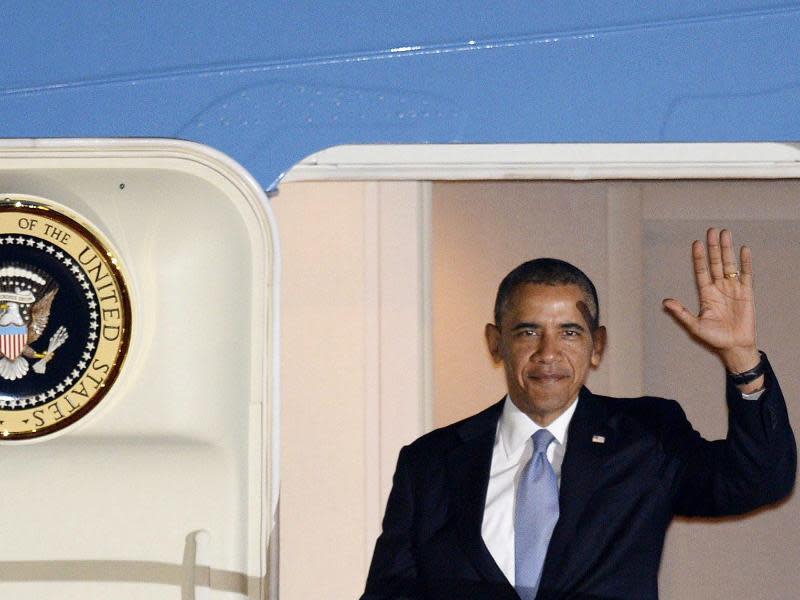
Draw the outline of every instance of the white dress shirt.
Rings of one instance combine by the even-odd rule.
[[[531,458],[533,451],[531,436],[541,427],[516,407],[507,395],[498,424],[492,454],[492,460],[481,532],[483,540],[495,561],[511,584],[515,584],[514,517],[517,487],[522,469]],[[568,427],[577,406],[576,400],[568,409],[547,427],[555,439],[548,447],[547,454],[560,484],[561,467],[566,449]]]

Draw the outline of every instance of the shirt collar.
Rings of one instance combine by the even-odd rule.
[[[499,435],[507,457],[511,456],[517,452],[537,430],[543,429],[516,406],[507,394],[499,423]],[[577,397],[566,410],[547,427],[548,431],[552,434],[557,442],[563,446],[567,441],[567,431],[578,402]]]

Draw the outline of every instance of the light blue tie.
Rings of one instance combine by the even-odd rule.
[[[538,590],[545,558],[550,538],[559,516],[558,487],[556,475],[546,455],[547,448],[555,438],[547,429],[541,429],[533,434],[533,455],[523,470],[520,478],[515,511],[515,588],[522,600],[533,600]]]

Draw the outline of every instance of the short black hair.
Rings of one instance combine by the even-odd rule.
[[[599,325],[599,303],[595,286],[585,273],[573,265],[563,260],[552,258],[539,258],[525,262],[518,266],[505,276],[498,289],[494,310],[495,325],[499,326],[504,312],[507,308],[508,304],[517,288],[525,284],[566,285],[577,285],[582,291],[591,315],[591,321],[590,325],[594,331]]]

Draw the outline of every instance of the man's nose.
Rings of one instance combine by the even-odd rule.
[[[540,342],[534,354],[535,360],[542,362],[551,362],[557,358],[559,350],[557,337],[546,333],[541,336]]]

